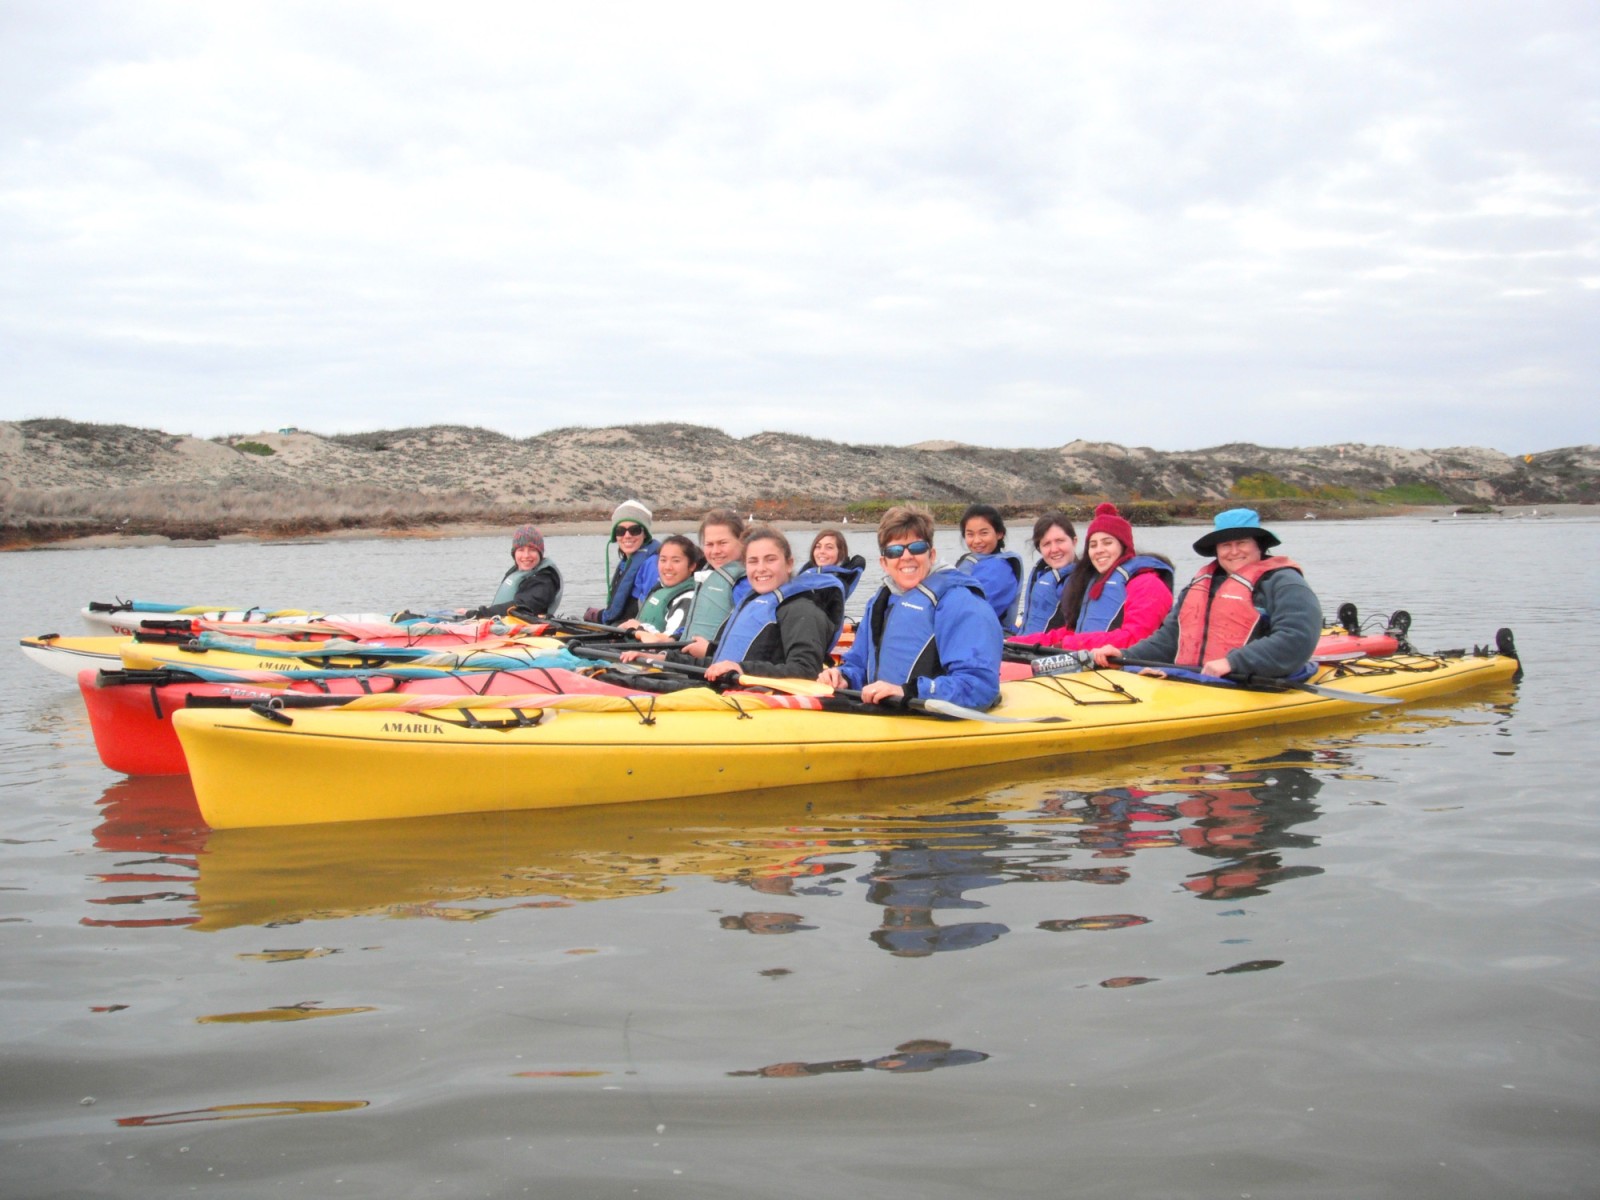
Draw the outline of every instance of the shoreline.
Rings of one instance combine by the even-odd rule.
[[[157,534],[130,535],[110,533],[2,547],[0,552],[18,552],[157,547],[190,548],[227,544],[315,544],[324,542],[397,539],[424,541],[477,537],[510,536],[511,526],[478,522],[464,522],[425,527],[341,529],[306,535],[271,536],[263,534],[239,533],[204,539],[171,538]],[[1411,518],[1492,521],[1519,519],[1567,519],[1595,515],[1600,509],[1594,504],[1565,503],[1557,504],[1506,506],[1491,513],[1475,514],[1458,513],[1457,505],[1403,506],[1392,511],[1319,515],[1319,520],[1354,520]],[[539,523],[544,536],[605,535],[609,530],[605,520],[570,520]],[[698,533],[698,521],[662,520],[652,530],[659,534],[682,533],[692,535]],[[830,522],[777,519],[766,523],[784,531],[813,529]],[[1169,522],[1181,526],[1203,526],[1209,524],[1207,517]],[[870,529],[871,525],[857,524],[855,529]],[[1282,518],[1275,519],[1280,524],[1290,524]]]

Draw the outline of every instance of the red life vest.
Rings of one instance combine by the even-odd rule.
[[[1219,568],[1215,560],[1202,565],[1184,596],[1178,617],[1179,625],[1178,647],[1174,660],[1180,665],[1198,667],[1245,645],[1250,639],[1264,615],[1254,604],[1254,593],[1261,579],[1273,571],[1284,569],[1300,570],[1299,565],[1286,557],[1270,556],[1228,575],[1214,590],[1211,583]]]

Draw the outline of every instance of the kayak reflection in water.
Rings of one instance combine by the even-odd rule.
[[[909,839],[896,848],[878,852],[876,864],[860,881],[868,883],[867,902],[884,908],[880,927],[869,935],[876,945],[901,957],[920,957],[938,952],[969,949],[992,942],[1010,930],[1008,926],[996,922],[970,921],[946,925],[935,924],[934,910],[985,908],[985,903],[965,897],[968,891],[1018,881],[1007,860],[990,852],[1008,844],[1008,832],[1002,824],[969,825],[970,818],[962,814],[958,833],[939,838],[936,829],[930,839]],[[930,818],[925,824],[937,825],[937,818]]]
[[[1280,851],[1316,847],[1317,838],[1290,828],[1316,819],[1320,813],[1314,801],[1324,782],[1314,770],[1349,766],[1348,759],[1335,752],[1292,750],[1235,767],[1219,764],[1195,765],[1176,778],[1147,785],[1105,789],[1095,794],[1060,792],[1046,810],[1077,815],[1082,821],[1078,842],[1098,857],[1123,858],[1142,850],[1176,846],[1222,862],[1214,868],[1186,877],[1182,886],[1205,899],[1227,900],[1262,895],[1275,883],[1324,873],[1320,866],[1285,866]]]
[[[953,1049],[950,1042],[932,1039],[915,1039],[897,1045],[894,1053],[867,1060],[851,1059],[816,1062],[782,1062],[751,1070],[728,1071],[729,1076],[790,1078],[872,1070],[908,1073],[929,1071],[942,1067],[966,1065],[986,1060],[990,1055],[979,1051]]]
[[[719,921],[720,928],[731,930],[743,930],[754,934],[769,935],[815,930],[817,926],[804,923],[800,914],[779,912],[746,912],[737,916],[729,915],[722,916]]]

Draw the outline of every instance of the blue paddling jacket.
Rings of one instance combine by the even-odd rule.
[[[956,568],[968,574],[977,581],[1000,622],[1007,629],[1015,626],[1025,568],[1020,556],[1009,550],[999,550],[992,554],[982,555],[968,551],[957,560]]]
[[[967,708],[988,709],[998,701],[1002,637],[1000,623],[978,583],[961,571],[940,567],[912,590],[899,594],[886,585],[869,601],[852,645],[839,667],[852,689],[880,679],[903,687],[909,699],[941,699]]]
[[[1075,565],[1075,560],[1070,560],[1060,568],[1053,568],[1040,558],[1034,565],[1028,579],[1025,591],[1025,603],[1018,633],[1029,634],[1042,632],[1062,624],[1058,612],[1061,598]]]
[[[659,585],[659,575],[657,559],[661,543],[653,538],[631,556],[621,557],[608,584],[607,601],[600,618],[602,623],[614,625],[635,616],[640,605]]]

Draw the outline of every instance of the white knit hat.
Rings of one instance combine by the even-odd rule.
[[[647,540],[651,535],[653,516],[651,510],[638,500],[630,498],[618,506],[614,511],[611,518],[611,535],[614,542],[616,526],[621,523],[630,521],[635,522],[644,527]]]

